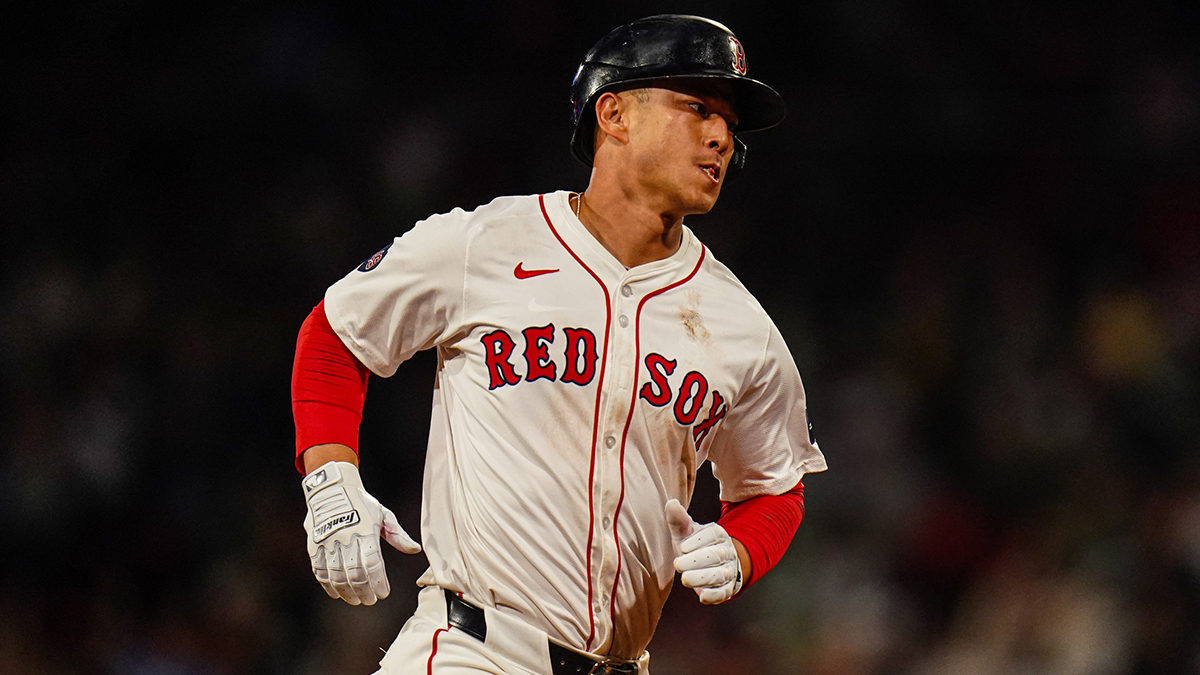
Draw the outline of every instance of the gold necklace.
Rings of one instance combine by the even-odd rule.
[[[574,212],[578,220],[579,218],[583,200],[583,192],[577,194],[577,198]]]

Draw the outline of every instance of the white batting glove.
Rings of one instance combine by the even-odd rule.
[[[393,547],[405,553],[414,554],[421,551],[421,547],[399,525],[392,511],[383,506],[363,488],[358,467],[348,462],[328,462],[305,477],[302,482],[308,508],[304,523],[308,538],[308,549],[314,575],[331,598],[340,598],[352,605],[371,605],[390,594],[380,543],[380,534]]]
[[[681,573],[681,581],[687,587],[694,589],[703,604],[717,604],[730,600],[742,587],[742,576],[740,562],[732,539],[721,525],[714,523],[701,525],[694,522],[678,500],[672,499],[665,504],[665,512],[678,555],[674,562],[675,570]]]

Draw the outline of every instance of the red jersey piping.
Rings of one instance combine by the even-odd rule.
[[[565,242],[555,228],[545,208],[544,195],[539,195],[539,204],[545,220],[552,234],[579,265],[593,277],[604,292],[606,315],[604,347],[602,351],[601,364],[597,384],[593,423],[588,485],[589,523],[587,548],[585,552],[588,594],[587,603],[587,611],[589,619],[589,633],[584,650],[589,650],[595,634],[595,624],[592,606],[593,590],[591,566],[594,524],[594,475],[600,406],[603,387],[611,320],[611,303],[607,287],[595,272],[591,270]],[[618,566],[620,558],[618,550]]]
[[[645,303],[651,298],[682,285],[692,279],[700,268],[706,255],[706,249],[702,243],[700,256],[693,270],[685,278],[647,294],[639,302],[635,316],[635,368],[630,407],[622,434],[620,460],[621,489],[613,520],[613,535],[617,550],[618,565],[610,596],[610,620],[615,627],[615,600],[621,569],[622,556],[620,552],[617,526],[625,491],[624,470],[624,460],[627,435],[637,403],[638,393],[638,375],[640,371],[640,314]]]

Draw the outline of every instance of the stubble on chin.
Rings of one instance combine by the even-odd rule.
[[[659,152],[648,152],[640,154],[629,165],[630,177],[644,190],[657,198],[662,208],[668,211],[677,211],[683,215],[701,215],[714,209],[723,185],[711,186],[692,173],[699,172],[697,168],[690,165],[671,166],[666,160],[670,155],[663,149]]]

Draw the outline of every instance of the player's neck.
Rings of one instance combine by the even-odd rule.
[[[628,269],[669,257],[677,251],[682,241],[682,217],[662,213],[659,209],[633,199],[619,191],[602,189],[593,181],[584,194],[582,205],[572,198],[571,206],[579,211],[579,219],[592,235]]]

